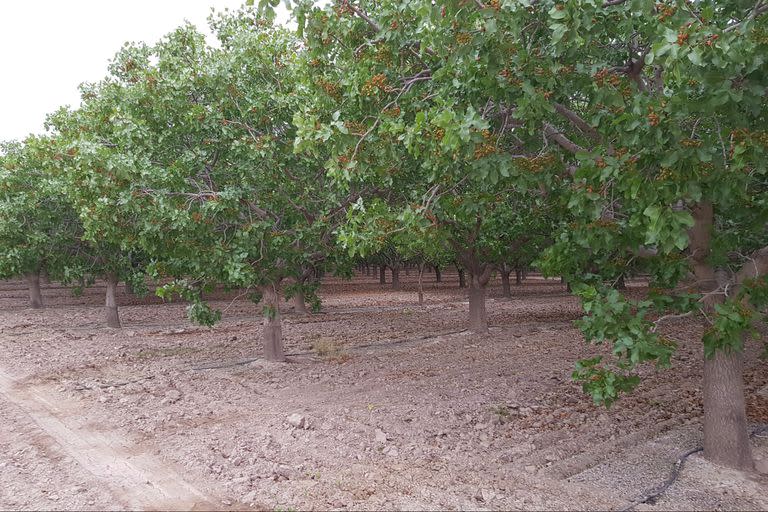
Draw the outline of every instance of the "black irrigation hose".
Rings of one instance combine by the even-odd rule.
[[[685,462],[690,455],[703,451],[703,447],[699,446],[686,452],[675,461],[671,472],[667,479],[660,485],[648,492],[637,498],[633,499],[629,505],[621,510],[621,512],[627,512],[633,510],[639,504],[644,503],[655,504],[656,500],[676,481],[683,467]]]
[[[674,462],[671,473],[663,483],[637,498],[633,499],[627,507],[620,510],[624,512],[632,511],[637,505],[646,503],[654,505],[660,496],[666,492],[678,478],[683,468],[685,461],[692,455],[703,451],[703,446],[699,446],[684,453]],[[768,425],[756,429],[750,434],[750,438],[754,437],[764,432],[768,431]]]

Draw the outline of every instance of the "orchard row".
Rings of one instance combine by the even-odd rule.
[[[251,290],[251,299],[264,305],[264,356],[282,361],[281,295],[316,305],[316,272],[348,273],[355,263],[376,263],[397,272],[406,261],[418,268],[456,264],[468,277],[471,329],[486,332],[485,290],[492,273],[535,266],[546,274],[563,276],[582,300],[586,316],[580,324],[587,341],[612,343],[613,357],[581,361],[575,374],[598,402],[609,404],[638,384],[638,364],[669,365],[675,346],[661,334],[664,323],[691,316],[705,322],[705,453],[713,460],[739,468],[750,467],[741,372],[743,346],[768,301],[768,179],[766,175],[768,78],[768,11],[761,1],[654,2],[645,0],[493,1],[341,0],[324,7],[307,0],[294,3],[295,32],[271,24],[271,1],[254,8],[214,15],[210,23],[219,43],[213,47],[191,26],[182,26],[156,44],[128,44],[119,51],[103,81],[82,86],[82,105],[51,113],[43,134],[3,146],[0,186],[0,277],[28,275],[33,291],[40,270],[62,282],[88,284],[97,276],[107,280],[107,323],[120,325],[114,294],[118,281],[128,281],[138,291],[147,280],[166,283],[156,293],[188,299],[190,318],[211,325],[221,317],[200,296],[212,286]],[[650,291],[642,300],[626,297],[617,289],[625,276],[649,275]]]

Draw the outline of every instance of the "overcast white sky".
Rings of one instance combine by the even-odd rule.
[[[154,42],[186,20],[207,31],[206,19],[212,6],[218,10],[238,8],[245,0],[32,0],[20,1],[0,0],[0,124],[0,140],[19,139],[31,133],[41,133],[46,115],[63,105],[79,105],[78,85],[82,82],[95,81],[105,76],[108,62],[126,41],[141,41]]]

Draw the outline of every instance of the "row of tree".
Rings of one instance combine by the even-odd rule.
[[[110,325],[120,325],[113,294],[118,280],[171,279],[157,291],[166,296],[176,293],[190,301],[190,317],[209,325],[220,317],[200,297],[212,285],[253,290],[252,299],[264,303],[266,357],[282,360],[280,294],[315,301],[317,270],[345,271],[354,257],[399,269],[404,260],[440,266],[454,260],[468,273],[471,328],[486,331],[485,289],[493,272],[536,264],[548,274],[565,276],[587,313],[580,325],[588,341],[613,344],[612,357],[582,361],[574,374],[598,402],[608,404],[638,384],[637,367],[645,362],[667,367],[676,345],[658,327],[679,317],[696,317],[705,323],[705,453],[711,459],[737,468],[751,467],[742,378],[744,344],[768,302],[768,179],[766,175],[768,79],[768,8],[759,0],[646,1],[410,0],[343,0],[320,6],[306,0],[294,4],[296,33],[271,25],[272,3],[211,18],[219,44],[212,48],[192,26],[181,27],[156,45],[127,45],[117,54],[104,81],[82,87],[82,106],[50,115],[47,134],[4,146],[0,187],[0,276],[28,274],[32,287],[41,268],[54,278],[86,285],[94,275],[105,277]],[[623,277],[641,272],[650,276],[650,293],[642,299],[629,298],[616,289]]]

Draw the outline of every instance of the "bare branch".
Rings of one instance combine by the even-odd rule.
[[[549,123],[544,123],[543,130],[545,137],[551,139],[567,151],[575,154],[577,153],[586,151],[585,149],[569,139],[559,130]]]
[[[376,32],[381,32],[381,27],[374,20],[358,7],[355,6],[350,3],[348,3],[349,8],[358,16],[368,23],[369,26]]]
[[[653,322],[654,324],[650,331],[655,333],[661,323],[671,320],[676,319],[680,319],[688,317],[692,315],[693,311],[689,311],[689,312],[681,314],[673,314],[665,315],[659,318]]]
[[[563,105],[558,103],[554,103],[554,110],[567,119],[583,133],[592,140],[596,142],[601,142],[601,137],[598,131],[577,114]]]
[[[765,276],[768,272],[768,245],[754,252],[747,258],[748,260],[737,273],[735,280],[737,284],[742,284],[745,280]]]
[[[763,0],[758,0],[745,19],[741,20],[730,25],[724,29],[724,32],[729,32],[735,30],[741,26],[745,21],[754,19],[759,16],[768,12],[768,3],[763,3]]]

